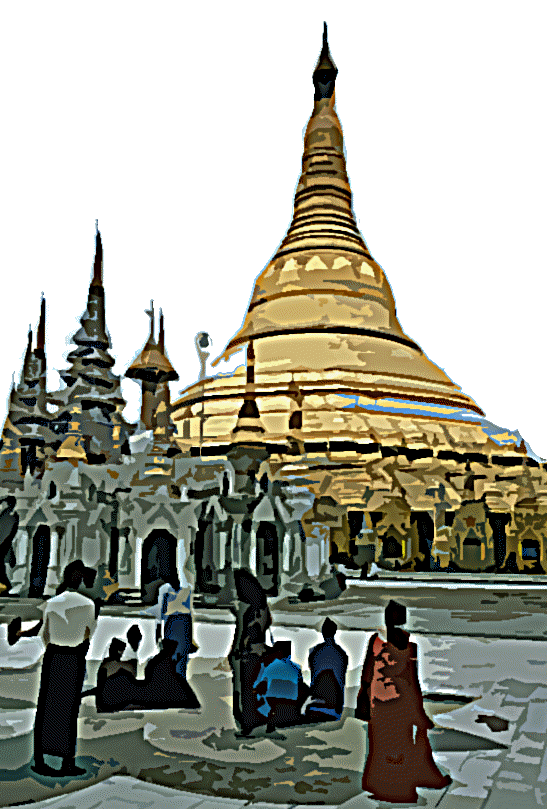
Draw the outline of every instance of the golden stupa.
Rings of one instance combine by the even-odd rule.
[[[478,405],[406,335],[398,320],[393,293],[382,269],[371,256],[356,222],[346,167],[342,129],[335,110],[335,80],[338,72],[329,52],[325,25],[322,51],[313,74],[314,108],[305,133],[302,171],[295,195],[293,220],[277,252],[257,279],[243,324],[212,366],[246,346],[246,364],[233,372],[203,379],[185,389],[171,410],[181,451],[197,456],[229,456],[237,444],[264,448],[259,473],[308,493],[313,501],[300,523],[308,544],[317,546],[324,574],[328,559],[345,558],[358,565],[372,560],[409,569],[428,569],[432,564],[466,570],[501,569],[508,553],[516,554],[521,570],[527,567],[526,554],[539,565],[547,556],[547,483],[543,468],[518,433],[505,430],[489,422]],[[520,536],[524,526],[534,534],[525,547]]]
[[[428,418],[442,418],[457,411],[483,416],[482,410],[404,332],[397,318],[394,296],[381,266],[372,258],[357,225],[352,207],[352,196],[346,169],[342,129],[335,108],[335,79],[338,71],[331,59],[325,29],[321,54],[313,75],[315,91],[313,111],[306,130],[301,174],[295,195],[293,220],[283,242],[256,282],[243,325],[214,364],[247,346],[247,380],[240,371],[232,375],[220,375],[187,389],[175,404],[176,418],[192,416],[187,407],[199,399],[203,404],[201,437],[225,441],[233,429],[240,404],[234,400],[252,385],[267,435],[278,436],[290,430],[289,420],[295,409],[302,410],[302,428],[305,432],[353,435],[361,440],[382,441],[373,424],[352,426],[350,412],[362,411],[386,401],[398,411],[398,417],[413,415],[412,402],[419,402]],[[185,437],[190,439],[197,431],[186,426]]]

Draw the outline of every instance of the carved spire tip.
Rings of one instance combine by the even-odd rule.
[[[160,307],[159,314],[159,330],[158,343],[158,347],[161,353],[164,353],[165,349],[165,345],[164,322],[164,317],[162,309]]]
[[[318,61],[313,74],[313,81],[315,89],[315,101],[333,97],[335,81],[338,71],[332,59],[329,49],[327,23],[324,21],[322,48]]]
[[[154,306],[154,302],[152,299],[150,302],[150,308],[144,311],[150,319],[150,331],[149,340],[155,341],[155,319]]]
[[[45,348],[45,305],[46,303],[44,294],[42,291],[40,310],[40,315],[38,327],[37,332],[37,340],[36,349],[43,351]]]
[[[103,281],[102,276],[103,256],[103,252],[101,234],[98,228],[98,220],[95,221],[96,227],[96,244],[94,265],[93,278],[92,284],[102,286]]]

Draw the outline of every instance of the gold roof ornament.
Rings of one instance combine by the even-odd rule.
[[[302,374],[301,381],[316,385],[327,380],[330,387],[350,388],[374,399],[384,396],[439,403],[473,410],[483,416],[482,411],[404,332],[397,318],[394,296],[381,266],[374,261],[358,228],[352,207],[352,195],[346,168],[342,128],[335,110],[335,79],[338,72],[330,54],[325,23],[321,53],[313,74],[314,108],[306,130],[301,174],[295,194],[293,218],[287,234],[271,261],[257,279],[243,325],[213,366],[253,340],[256,354],[256,382],[266,384],[272,375],[286,372]]]
[[[145,312],[150,318],[150,331],[149,336],[142,350],[124,375],[129,378],[157,383],[178,380],[179,376],[173,367],[165,352],[164,324],[163,314],[160,308],[159,342],[155,338],[155,319],[153,301],[151,301],[151,308]]]

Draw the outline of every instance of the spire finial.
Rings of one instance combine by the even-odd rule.
[[[154,306],[154,302],[152,299],[150,302],[150,309],[144,312],[149,316],[150,320],[150,332],[149,339],[155,340],[155,323]]]
[[[102,276],[103,254],[101,235],[98,226],[98,220],[96,220],[96,245],[93,278],[92,285],[102,286],[103,281]]]
[[[24,383],[28,377],[30,373],[30,367],[32,352],[32,342],[33,334],[31,325],[29,324],[27,339],[27,347],[26,347],[22,370],[20,379],[21,383]]]
[[[317,101],[322,99],[331,98],[334,92],[335,81],[338,71],[332,59],[329,49],[328,40],[327,23],[324,21],[322,49],[316,66],[313,75],[313,81],[315,89],[314,99]]]
[[[41,298],[40,317],[37,332],[36,351],[45,351],[45,303],[46,305],[44,294],[42,291]]]
[[[164,318],[162,309],[160,308],[159,326],[158,347],[159,351],[163,354],[165,351],[165,346],[164,323]]]

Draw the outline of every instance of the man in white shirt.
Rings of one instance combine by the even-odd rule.
[[[34,732],[34,762],[32,769],[39,774],[51,776],[78,775],[86,772],[74,763],[77,737],[77,722],[83,682],[85,674],[85,662],[91,636],[96,628],[95,606],[92,600],[77,591],[88,569],[78,560],[67,565],[57,595],[47,601],[44,610],[43,622],[40,635],[46,647],[43,660]],[[54,756],[62,758],[61,770],[57,770],[47,765],[44,760],[44,755]]]

